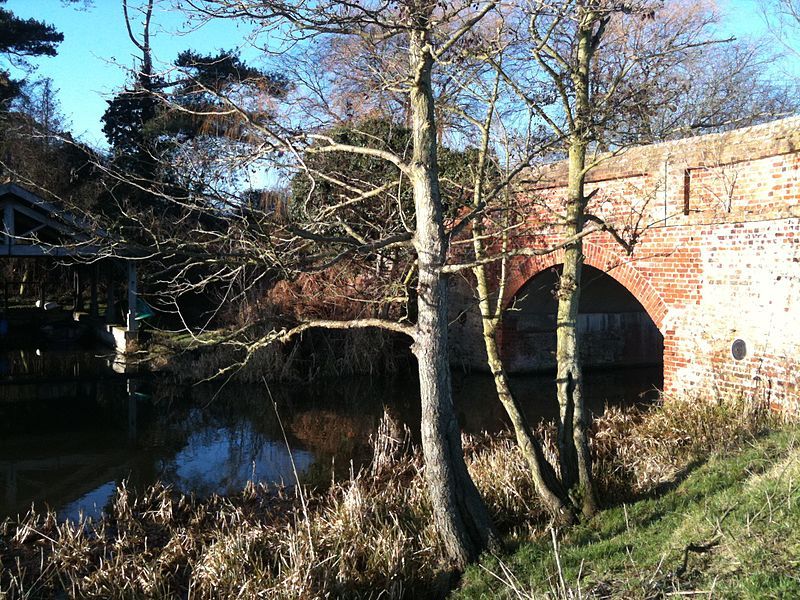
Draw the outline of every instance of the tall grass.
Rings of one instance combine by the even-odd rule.
[[[31,512],[18,520],[6,520],[0,527],[0,598],[48,598],[63,593],[71,597],[120,598],[258,598],[394,598],[436,596],[442,592],[440,575],[449,569],[433,529],[420,452],[410,445],[408,433],[387,417],[375,437],[372,464],[325,489],[274,489],[249,484],[240,495],[199,500],[156,485],[137,497],[122,485],[101,520],[59,523],[54,512]],[[619,500],[652,490],[674,477],[694,459],[753,435],[774,423],[777,418],[764,408],[745,403],[727,404],[671,400],[649,410],[611,409],[595,422],[593,440],[596,474],[607,499]],[[545,531],[548,521],[538,502],[521,455],[509,436],[464,437],[469,468],[501,529],[511,537],[526,537]],[[542,428],[548,447],[552,447],[551,432]],[[299,500],[299,490],[304,490],[305,507]]]
[[[595,474],[606,502],[622,502],[655,489],[660,485],[675,479],[690,463],[707,458],[709,454],[730,449],[778,424],[787,417],[772,410],[764,399],[741,397],[727,401],[706,400],[693,396],[686,395],[663,399],[654,407],[648,410],[634,410],[611,407],[595,422],[592,440]]]
[[[544,599],[709,597],[718,598],[800,598],[800,574],[797,569],[800,540],[800,484],[800,455],[798,442],[800,431],[795,425],[776,429],[751,440],[736,432],[733,441],[715,437],[716,452],[701,452],[703,459],[680,479],[680,483],[636,502],[624,503],[604,511],[587,523],[524,542],[507,555],[485,557],[481,564],[469,569],[455,598],[514,598],[520,600]]]

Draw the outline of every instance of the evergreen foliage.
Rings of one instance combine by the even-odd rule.
[[[348,223],[363,221],[366,228],[379,223],[385,228],[392,212],[400,205],[406,214],[413,213],[412,191],[408,181],[400,176],[395,166],[382,159],[361,154],[343,153],[315,153],[312,148],[303,159],[308,171],[293,176],[291,185],[290,214],[298,218],[302,211],[313,212],[333,203],[343,192],[342,185],[330,180],[350,183],[352,187],[369,189],[398,182],[376,198],[352,206],[346,211]],[[411,129],[385,117],[345,123],[324,133],[337,143],[389,151],[406,160],[410,159],[412,146]],[[452,216],[471,200],[472,173],[470,167],[475,164],[477,149],[470,147],[460,150],[439,144],[437,150],[442,200],[447,214]],[[489,180],[495,179],[498,173],[497,168],[490,168]],[[360,232],[368,237],[367,231]]]
[[[8,61],[18,65],[25,65],[24,59],[28,57],[45,56],[56,56],[58,44],[63,41],[63,35],[52,26],[36,19],[23,19],[16,16],[10,11],[0,7],[0,53]],[[22,80],[13,79],[9,70],[0,67],[0,107],[4,107],[11,100],[17,97],[21,91]],[[0,4],[4,4],[7,0],[0,0]]]

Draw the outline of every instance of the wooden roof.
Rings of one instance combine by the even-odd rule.
[[[0,247],[0,256],[32,257],[47,256],[89,256],[99,254],[100,249],[96,241],[108,237],[107,233],[86,220],[68,211],[61,209],[21,186],[12,183],[0,184],[0,217],[2,217],[2,235]]]

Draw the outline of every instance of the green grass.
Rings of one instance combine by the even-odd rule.
[[[758,598],[800,598],[800,429],[794,426],[755,440],[729,455],[718,455],[694,467],[683,481],[662,495],[606,510],[593,520],[566,533],[558,543],[559,570],[551,536],[521,546],[511,556],[490,557],[468,570],[456,598],[646,598],[681,597]],[[690,545],[709,547],[705,552],[686,551]]]

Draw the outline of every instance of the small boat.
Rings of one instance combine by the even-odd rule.
[[[153,317],[155,313],[151,306],[141,299],[142,298],[137,297],[136,302],[136,309],[137,313],[136,320],[138,321]]]
[[[38,299],[35,304],[36,308],[41,308],[46,311],[52,311],[60,308],[60,306],[57,302],[51,301],[47,301],[43,303]]]

